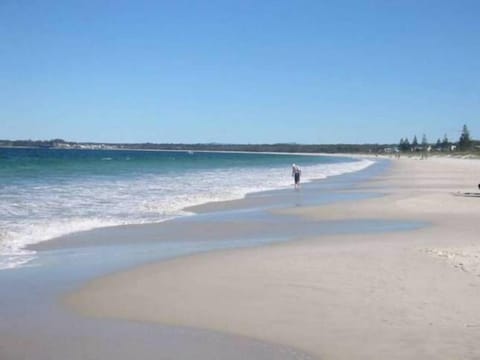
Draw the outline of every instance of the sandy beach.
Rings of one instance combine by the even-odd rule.
[[[475,359],[480,357],[480,314],[477,309],[480,298],[480,246],[478,242],[480,198],[455,196],[454,192],[475,192],[480,178],[480,161],[467,159],[433,158],[423,160],[413,159],[393,160],[389,171],[362,185],[362,190],[382,193],[380,197],[320,206],[299,206],[276,210],[274,216],[289,215],[316,221],[353,219],[421,221],[428,225],[416,230],[375,233],[305,236],[299,227],[293,241],[248,249],[227,250],[190,256],[144,266],[98,279],[64,297],[64,305],[84,315],[100,318],[116,318],[214,330],[292,347],[306,352],[319,359]]]

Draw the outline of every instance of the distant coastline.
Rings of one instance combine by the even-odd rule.
[[[193,151],[234,152],[277,153],[327,154],[382,154],[389,155],[399,153],[436,153],[480,154],[480,141],[470,139],[468,148],[462,149],[458,142],[447,142],[447,146],[439,145],[439,140],[434,144],[424,143],[417,145],[415,140],[412,145],[404,143],[402,138],[399,144],[309,144],[287,143],[259,144],[200,143],[108,143],[67,141],[62,139],[54,139],[50,140],[0,140],[0,148],[27,148],[77,150],[115,150],[158,151]]]
[[[53,140],[0,140],[0,148],[39,148],[56,149],[111,150],[152,150],[185,151],[207,151],[252,152],[291,153],[343,153],[347,154],[354,153],[387,153],[395,151],[396,144],[308,144],[286,143],[264,144],[236,144],[202,143],[191,144],[175,143],[107,143],[65,141],[61,139],[55,139]]]
[[[157,150],[186,151],[227,151],[289,153],[385,153],[395,152],[396,144],[303,144],[289,143],[267,144],[229,144],[209,143],[187,144],[159,143],[161,144],[149,143],[109,143],[79,142],[67,141],[59,139],[52,140],[0,140],[0,147],[7,148],[35,148],[58,149],[111,150]]]

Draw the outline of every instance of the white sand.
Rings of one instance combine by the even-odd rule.
[[[439,158],[424,160],[407,159],[395,160],[391,172],[363,186],[386,194],[381,198],[318,207],[285,209],[280,211],[321,220],[336,219],[396,219],[422,221],[432,224],[419,230],[391,233],[328,236],[304,239],[299,228],[297,241],[259,248],[227,251],[198,255],[146,266],[93,281],[82,289],[65,297],[66,304],[89,316],[120,318],[211,329],[242,335],[298,348],[324,359],[480,359],[480,199],[452,196],[455,191],[475,191],[480,178],[480,161]]]

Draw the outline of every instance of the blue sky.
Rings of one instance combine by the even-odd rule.
[[[0,139],[39,139],[60,138],[79,141],[134,142],[336,143],[397,142],[401,137],[426,134],[431,142],[445,134],[456,140],[463,124],[467,124],[474,139],[480,136],[480,1],[361,1],[143,1],[135,0],[48,1],[0,0]]]

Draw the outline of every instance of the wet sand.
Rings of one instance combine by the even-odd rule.
[[[346,220],[322,222],[289,214],[280,215],[272,213],[273,209],[309,206],[370,197],[372,193],[344,191],[384,170],[388,163],[380,162],[365,171],[341,176],[306,185],[298,192],[291,189],[250,194],[243,200],[209,204],[193,209],[198,215],[176,219],[158,224],[132,225],[99,229],[72,234],[28,247],[38,252],[37,259],[28,266],[0,273],[0,360],[35,359],[39,360],[62,359],[172,359],[198,360],[205,359],[246,359],[277,360],[314,359],[312,355],[296,347],[242,335],[192,327],[103,317],[86,317],[64,306],[59,299],[93,279],[144,264],[200,253],[237,248],[256,247],[295,239],[300,228],[303,234],[367,233],[412,229],[422,225],[388,220],[381,222]]]
[[[297,241],[247,249],[228,250],[190,256],[148,265],[95,280],[64,298],[65,305],[83,315],[99,318],[110,318],[214,330],[296,348],[323,359],[480,359],[480,278],[479,267],[480,199],[453,195],[453,192],[474,192],[480,179],[480,161],[442,158],[431,158],[427,160],[409,159],[394,160],[392,170],[361,186],[366,191],[378,191],[382,197],[315,206],[303,205],[271,210],[272,216],[294,216],[311,222],[363,220],[372,221],[400,220],[428,223],[426,227],[401,231],[386,231],[369,233],[305,234],[300,226],[293,236]]]

